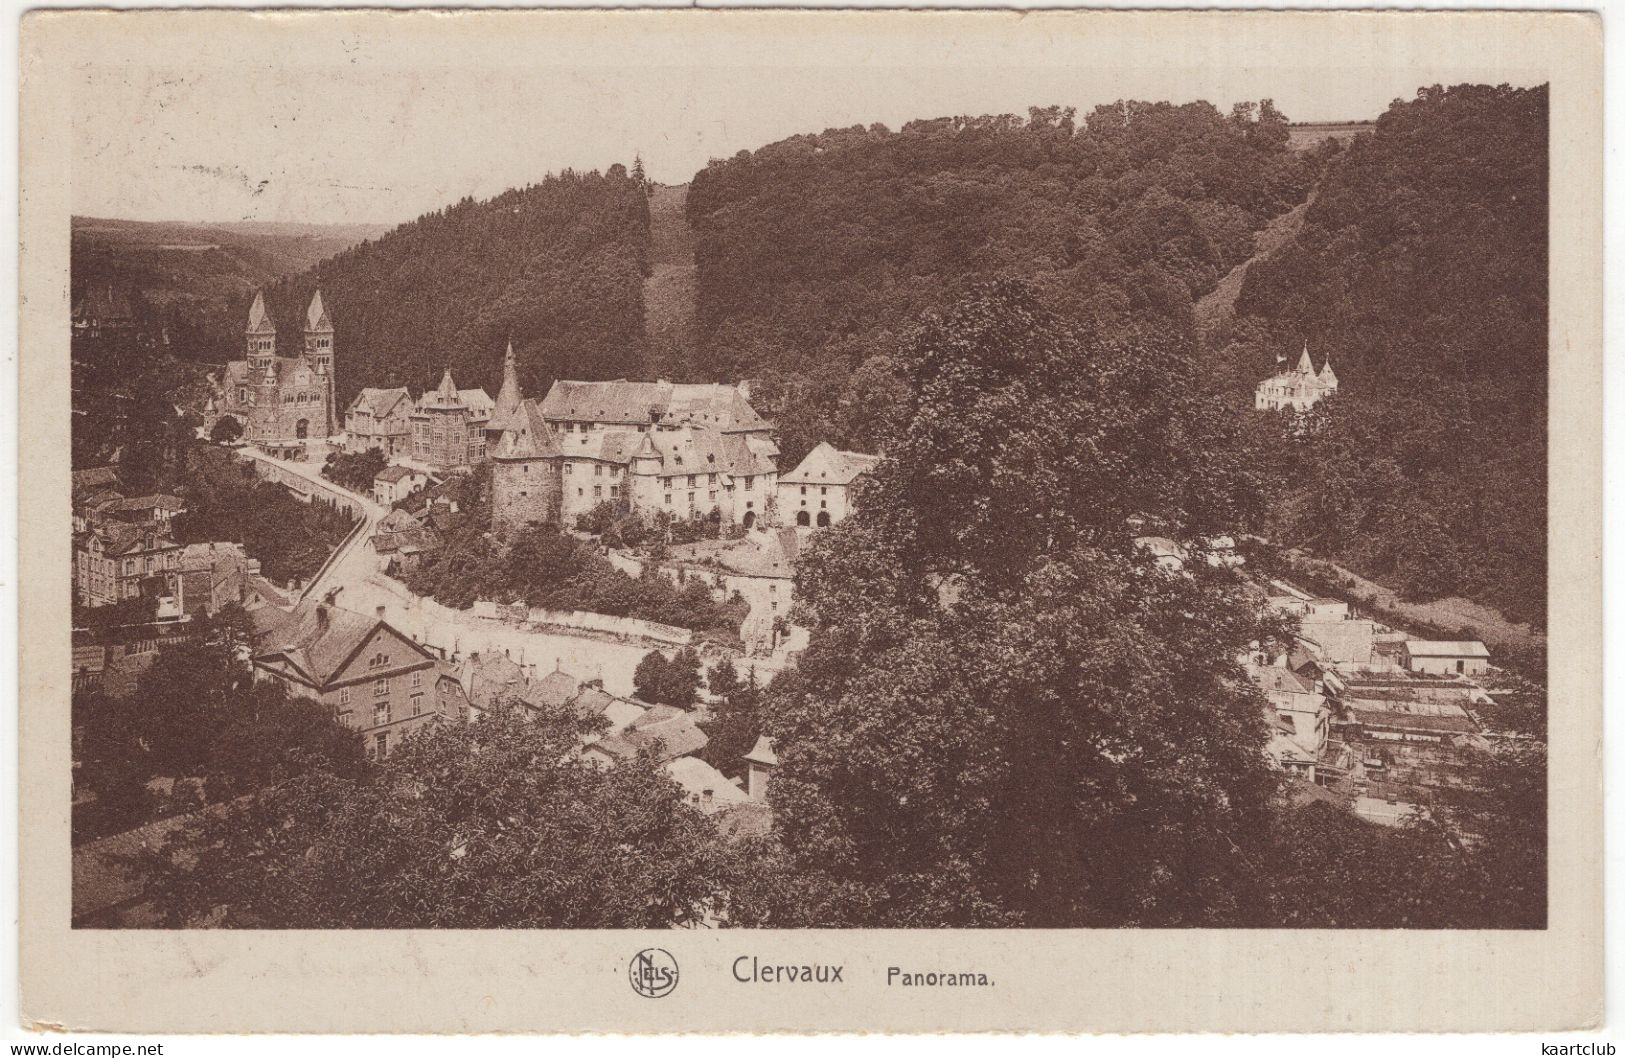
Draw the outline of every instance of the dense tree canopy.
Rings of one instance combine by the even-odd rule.
[[[1209,457],[1208,418],[1189,397],[1189,360],[1150,342],[1125,343],[1069,326],[1042,308],[1030,290],[1004,282],[926,321],[900,352],[912,396],[906,422],[855,515],[815,538],[798,571],[798,603],[814,634],[798,665],[768,686],[761,717],[782,758],[770,795],[798,894],[741,912],[790,923],[894,926],[1175,924],[1228,921],[1244,888],[1245,854],[1277,784],[1263,757],[1263,705],[1235,659],[1248,641],[1272,630],[1239,581],[1202,564],[1191,578],[1163,573],[1132,544],[1131,515],[1156,515],[1173,534],[1198,533],[1232,516],[1246,486]]]
[[[1083,318],[1189,333],[1191,302],[1252,253],[1253,235],[1268,219],[1302,201],[1314,172],[1311,160],[1286,150],[1285,121],[1272,107],[1238,108],[1229,118],[1208,104],[1122,102],[1095,109],[1082,124],[1062,108],[1033,109],[1027,118],[1006,115],[914,121],[896,133],[877,125],[801,135],[708,165],[691,183],[687,211],[696,235],[698,373],[717,378],[763,374],[765,411],[779,418],[788,466],[820,439],[869,450],[878,443],[898,395],[890,355],[905,326],[923,309],[946,304],[980,279],[1012,275],[1030,278],[1050,305]]]
[[[201,814],[163,850],[156,903],[174,926],[209,919],[224,925],[263,928],[662,928],[695,923],[713,906],[725,883],[726,849],[710,820],[688,806],[651,751],[611,768],[595,767],[574,752],[589,728],[566,706],[550,710],[494,709],[477,723],[426,728],[405,740],[384,766],[352,779],[323,771],[291,780],[215,814]]]
[[[449,365],[461,388],[481,386],[496,395],[506,342],[513,342],[525,391],[538,396],[554,377],[595,379],[636,376],[645,346],[641,282],[648,270],[648,207],[645,189],[617,165],[604,174],[567,171],[480,202],[467,198],[342,253],[273,288],[268,298],[283,342],[298,340],[308,299],[319,284],[335,328],[338,399],[344,404],[362,387],[408,386],[415,392],[432,388]]]
[[[1397,102],[1331,163],[1295,241],[1249,269],[1230,332],[1219,337],[1213,379],[1243,402],[1281,354],[1294,358],[1306,340],[1317,360],[1331,355],[1342,387],[1306,430],[1281,444],[1283,493],[1269,528],[1286,542],[1308,545],[1416,598],[1459,594],[1497,606],[1513,618],[1543,624],[1545,614],[1547,306],[1547,90],[1465,85],[1422,89],[1414,100]]]

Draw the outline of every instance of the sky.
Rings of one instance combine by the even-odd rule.
[[[1315,62],[1190,63],[1192,48],[1175,54],[1180,61],[1128,62],[1107,46],[969,47],[953,40],[940,47],[865,47],[862,34],[790,48],[716,39],[661,42],[659,33],[569,42],[566,34],[460,44],[317,33],[312,45],[267,42],[262,31],[187,56],[161,41],[123,53],[112,47],[78,69],[73,107],[72,203],[78,215],[144,220],[399,223],[467,196],[484,198],[564,168],[602,169],[640,154],[651,179],[683,183],[709,161],[798,133],[879,122],[896,129],[913,118],[1024,111],[1055,103],[1080,110],[1122,98],[1210,101],[1226,112],[1234,101],[1270,98],[1294,121],[1374,119],[1396,97],[1410,98],[1421,85],[1469,80],[1537,83],[1508,69],[1406,59],[1403,64],[1361,65],[1354,54],[1317,53]]]

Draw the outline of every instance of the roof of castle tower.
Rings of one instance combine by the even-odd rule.
[[[507,429],[510,418],[517,421],[516,416],[523,399],[517,375],[515,353],[510,339],[505,355],[503,379],[488,428],[493,429]]]
[[[250,310],[247,330],[248,334],[275,334],[275,326],[267,312],[263,292],[257,292]]]
[[[542,415],[539,402],[530,400],[523,402],[515,417],[518,421],[503,432],[491,454],[492,458],[499,460],[515,460],[554,457],[560,455],[560,450],[552,431],[547,425]]]
[[[333,328],[325,309],[321,292],[318,288],[311,301],[307,312],[306,331],[331,331]]]
[[[1338,379],[1332,368],[1329,357],[1327,358],[1318,376],[1318,380],[1324,385],[1330,387],[1335,387],[1338,383]]]
[[[1297,372],[1301,374],[1314,375],[1314,370],[1306,342],[1296,368]]]

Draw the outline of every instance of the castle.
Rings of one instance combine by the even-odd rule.
[[[1306,343],[1296,367],[1287,371],[1285,358],[1281,359],[1279,373],[1259,383],[1255,393],[1255,410],[1274,410],[1290,408],[1299,413],[1306,411],[1320,401],[1337,391],[1338,381],[1328,357],[1319,373],[1314,371]]]
[[[209,425],[223,418],[233,418],[242,426],[244,439],[274,454],[298,455],[308,438],[326,438],[334,432],[334,330],[318,289],[308,307],[302,345],[297,356],[278,356],[276,328],[266,309],[263,293],[257,293],[250,309],[246,333],[246,359],[228,362],[208,411]]]
[[[739,387],[721,384],[673,384],[669,382],[554,382],[543,400],[525,399],[520,391],[511,345],[506,356],[503,384],[486,428],[488,450],[493,463],[493,528],[502,533],[533,523],[566,523],[604,501],[647,514],[662,511],[680,518],[711,515],[749,528],[768,517],[774,505],[778,470],[771,426],[752,409]]]

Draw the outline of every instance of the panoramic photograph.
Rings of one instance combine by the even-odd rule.
[[[735,70],[473,68],[85,66],[72,103],[71,338],[72,926],[84,929],[1346,928],[1543,930],[1547,925],[1548,90],[1546,84],[1401,69],[1282,74],[1243,66],[1208,77],[1050,69],[787,70],[744,93]]]

